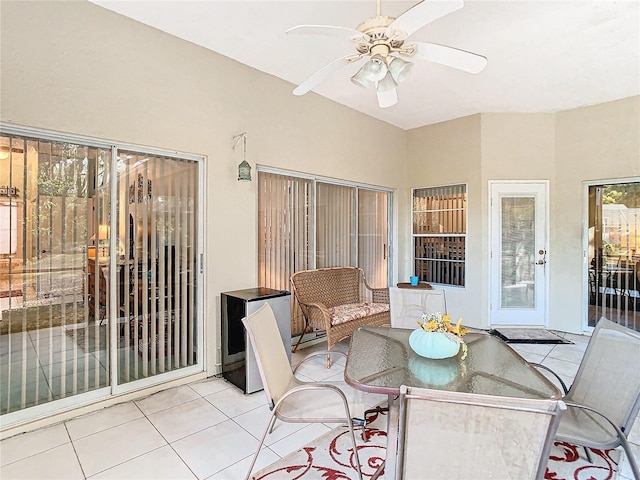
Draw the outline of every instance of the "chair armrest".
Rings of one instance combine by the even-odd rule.
[[[352,422],[348,402],[344,393],[340,388],[333,384],[317,382],[307,382],[290,389],[284,393],[277,403],[270,409],[272,410],[277,409],[282,402],[289,397],[299,392],[307,390],[327,390],[335,392],[341,399],[345,408],[345,418],[329,418],[325,420],[329,423],[338,422],[343,420],[348,422]]]
[[[384,288],[375,288],[371,289],[372,293],[372,299],[374,303],[383,303],[388,304],[390,303],[389,296],[389,291],[388,286]]]
[[[563,390],[565,396],[568,392],[568,389],[566,385],[559,375],[548,367],[544,365],[538,363],[528,362],[533,367],[547,371],[553,375],[557,380],[560,384]]]
[[[622,446],[625,452],[632,471],[632,473],[635,479],[640,479],[640,472],[634,455],[627,440],[627,436],[624,431],[605,415],[599,411],[590,407],[578,404],[566,402],[567,407],[576,408],[589,411],[599,416],[608,422],[615,430]]]
[[[601,412],[591,407],[579,404],[569,402],[565,402],[565,405],[568,407],[576,408],[588,411],[596,414],[601,417],[609,423],[616,431],[619,436],[624,436],[626,439],[626,436],[620,427],[617,426],[614,422]]]
[[[331,326],[331,318],[327,307],[322,302],[304,302],[297,298],[297,301],[308,323],[314,324],[312,325],[319,328],[318,322],[320,321],[323,325],[325,330],[328,330]],[[319,317],[321,317],[321,321]]]
[[[361,274],[361,278],[366,289],[372,292],[372,299],[374,303],[389,303],[389,288],[387,287],[378,288],[374,288],[369,285],[363,272]]]
[[[295,374],[296,370],[305,362],[309,359],[314,357],[317,356],[325,356],[330,353],[330,354],[334,354],[341,355],[346,358],[348,356],[347,355],[341,352],[335,351],[329,352],[325,350],[321,351],[319,351],[313,352],[307,355],[299,362],[293,367],[293,373]]]
[[[312,302],[305,304],[307,311],[308,315],[307,319],[313,326],[323,328],[328,332],[331,327],[331,316],[325,304],[318,302]],[[324,326],[320,327],[319,322]]]

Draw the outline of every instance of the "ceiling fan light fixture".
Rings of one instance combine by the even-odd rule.
[[[390,72],[388,72],[383,79],[379,81],[376,88],[377,92],[386,92],[396,88],[397,84]]]
[[[358,70],[351,78],[351,80],[355,85],[366,88],[375,86],[375,82],[368,79],[367,74],[363,70],[364,67]]]
[[[388,67],[383,56],[378,55],[374,55],[361,69],[361,70],[365,76],[365,78],[371,82],[378,82],[384,78],[388,71]]]
[[[384,91],[377,91],[378,104],[380,108],[386,108],[394,105],[398,102],[397,91],[395,88],[390,90]]]
[[[410,74],[413,68],[413,63],[409,62],[397,57],[394,57],[389,64],[388,70],[392,76],[394,81],[399,84],[406,80]]]

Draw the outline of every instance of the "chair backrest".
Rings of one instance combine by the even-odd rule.
[[[602,316],[597,323],[571,387],[565,398],[567,402],[573,402],[593,408],[602,413],[628,433],[640,409],[640,333],[610,321]]]
[[[267,399],[272,407],[295,383],[294,376],[289,361],[277,324],[275,316],[269,304],[265,304],[253,313],[242,319],[255,354],[256,360]]]
[[[428,290],[390,287],[389,291],[391,326],[402,328],[417,328],[417,322],[423,313],[447,313],[445,292],[442,290]]]
[[[330,267],[296,272],[291,275],[291,282],[297,299],[303,303],[319,302],[330,308],[339,305],[354,303],[359,303],[361,298],[361,286],[360,281],[363,274],[361,268],[351,267]]]
[[[561,400],[531,399],[503,397],[425,389],[402,386],[400,398],[400,423],[396,472],[396,479],[432,478],[461,479],[494,479],[507,480],[542,479],[545,472],[549,453],[561,415],[567,407]]]

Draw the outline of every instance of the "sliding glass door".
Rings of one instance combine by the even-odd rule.
[[[200,163],[197,158],[167,156],[92,142],[83,142],[48,133],[4,131],[0,136],[0,413],[5,424],[56,411],[56,401],[83,394],[95,399],[202,369],[199,311],[200,268]]]
[[[106,310],[94,316],[101,308],[93,293],[99,289],[98,279],[89,273],[90,256],[96,251],[87,249],[97,232],[96,225],[109,220],[104,201],[96,196],[96,185],[108,178],[112,149],[61,141],[2,135],[0,140],[0,183],[6,187],[0,189],[0,349],[0,410],[3,415],[77,394],[100,389],[109,385],[108,338],[96,327],[106,316]]]
[[[194,365],[198,362],[196,340],[197,322],[195,305],[198,289],[197,263],[198,163],[193,161],[124,150],[118,152],[119,188],[118,198],[120,204],[117,220],[119,250],[115,268],[117,272],[115,276],[117,304],[115,310],[118,326],[118,384]]]
[[[259,215],[258,226],[258,281],[260,286],[284,290],[290,290],[289,278],[294,272],[306,269],[339,266],[357,266],[363,268],[368,282],[373,287],[388,287],[389,258],[388,251],[389,237],[388,210],[391,199],[391,192],[360,186],[264,171],[258,171],[258,194]],[[301,333],[304,327],[304,321],[298,307],[292,303],[292,331],[294,335]]]
[[[594,327],[599,318],[603,317],[640,331],[640,182],[636,181],[597,184],[588,186],[588,230],[587,234],[588,246],[588,283],[586,287],[588,292],[587,327]]]

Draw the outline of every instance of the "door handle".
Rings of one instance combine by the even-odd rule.
[[[542,260],[539,260],[534,264],[539,265],[543,265],[547,262],[546,261],[541,259]]]

